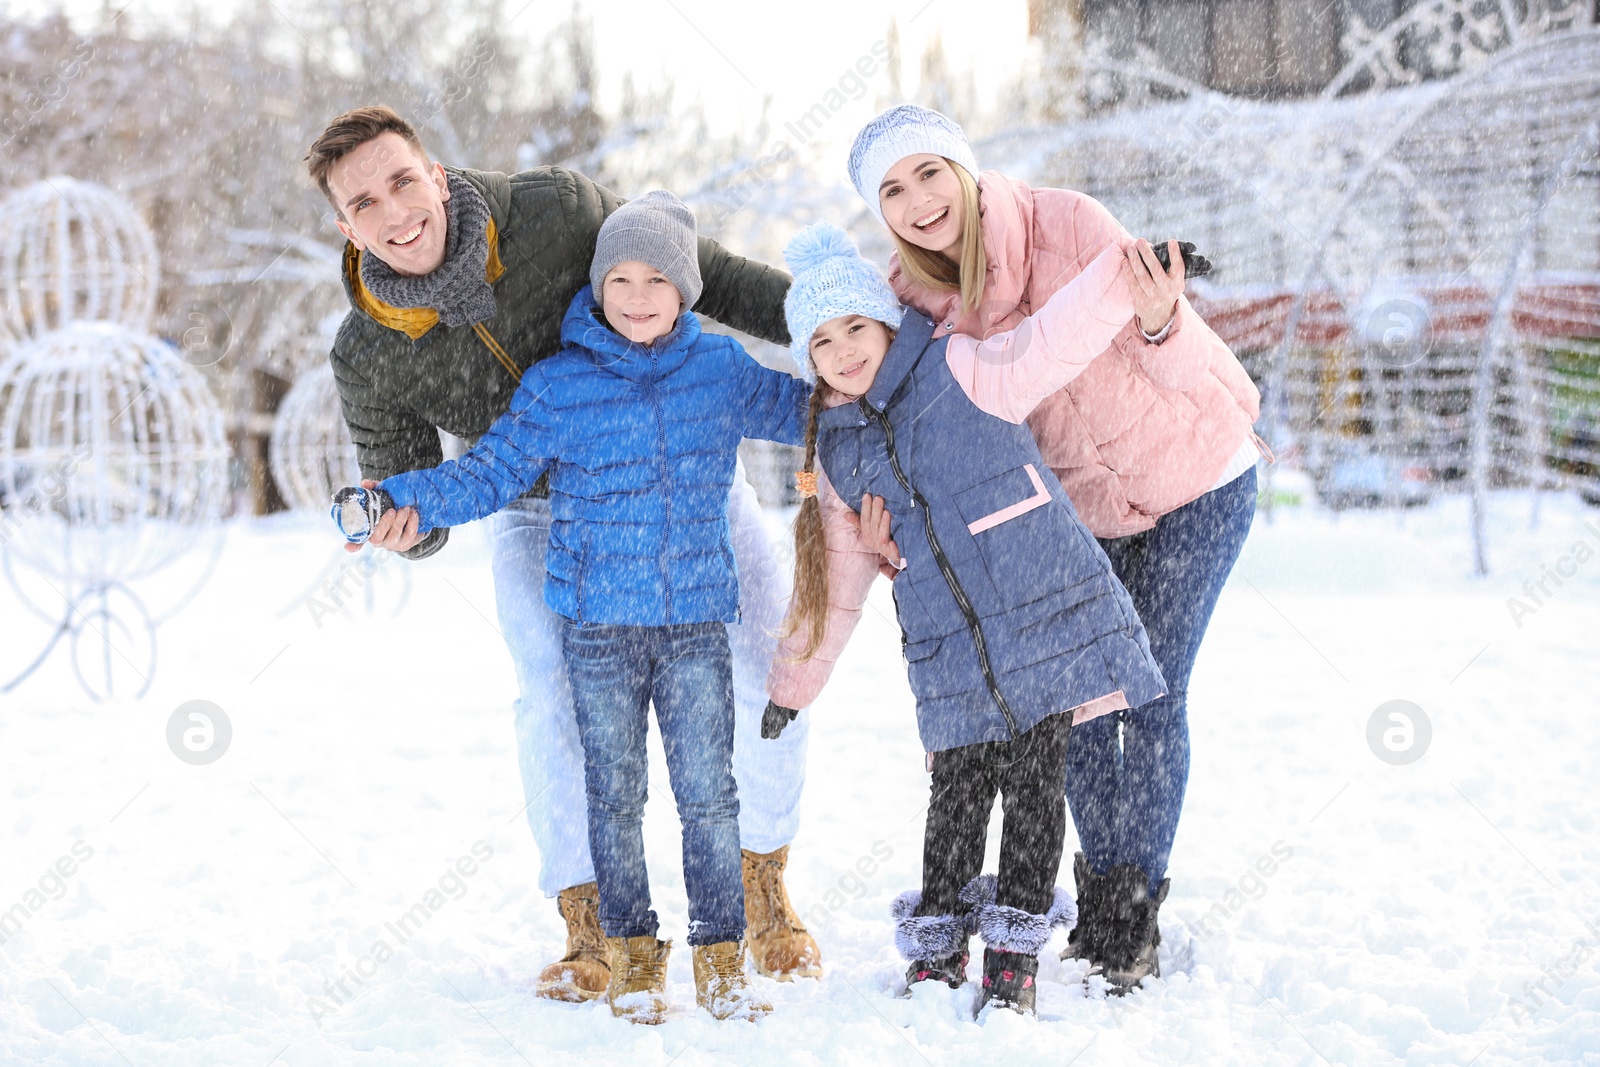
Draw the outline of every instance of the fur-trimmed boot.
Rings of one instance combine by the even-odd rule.
[[[985,943],[983,989],[979,1010],[991,1004],[1029,1015],[1035,1014],[1038,955],[1043,950],[1055,928],[1071,926],[1076,916],[1076,907],[1064,889],[1056,888],[1050,908],[1042,915],[988,901],[980,906],[977,915],[977,930]]]
[[[939,981],[953,988],[960,988],[966,980],[965,970],[969,959],[968,942],[972,932],[969,917],[950,914],[919,916],[913,914],[922,900],[920,891],[913,890],[900,894],[891,904],[891,915],[895,921],[895,940],[897,949],[910,963],[906,976],[908,997],[913,986],[922,981]]]
[[[1104,908],[1104,932],[1102,940],[1102,962],[1089,973],[1100,973],[1105,979],[1110,993],[1121,996],[1138,985],[1147,977],[1159,977],[1159,938],[1158,911],[1170,888],[1170,879],[1162,879],[1154,894],[1150,894],[1148,876],[1140,867],[1129,864],[1120,864],[1112,867],[1107,876],[1107,896]]]
[[[1069,934],[1068,945],[1060,954],[1060,960],[1078,959],[1088,961],[1093,968],[1101,963],[1104,919],[1104,914],[1109,877],[1094,874],[1083,851],[1074,855],[1073,871],[1077,892],[1077,920]]]
[[[539,997],[570,1002],[586,1002],[606,993],[610,978],[609,950],[598,919],[598,892],[596,883],[590,882],[563,890],[557,898],[558,909],[567,925],[566,953],[561,959],[545,967],[539,975],[536,993]]]
[[[786,892],[784,877],[789,845],[768,853],[758,853],[742,849],[742,867],[746,920],[746,939],[750,958],[759,974],[780,981],[788,981],[796,977],[820,978],[822,972],[819,947],[797,915]]]

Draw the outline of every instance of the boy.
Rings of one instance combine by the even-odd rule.
[[[739,590],[726,517],[738,442],[748,436],[799,444],[810,390],[805,381],[761,367],[731,338],[703,333],[691,308],[701,289],[693,213],[668,192],[657,190],[619,207],[601,226],[588,286],[573,300],[562,323],[563,350],[527,370],[509,410],[462,459],[383,480],[398,509],[415,509],[418,534],[485,516],[515,499],[548,471],[553,513],[544,600],[563,620],[562,642],[584,751],[589,833],[611,966],[609,993],[613,1014],[646,1024],[663,1021],[666,960],[672,943],[660,941],[645,867],[641,819],[646,790],[646,714],[654,701],[680,816],[698,1003],[718,1018],[757,1017],[771,1008],[748,988],[743,972],[745,919],[732,754],[734,714],[727,624],[739,616]]]

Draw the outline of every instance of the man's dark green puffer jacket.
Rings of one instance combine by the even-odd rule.
[[[338,331],[330,359],[363,477],[380,480],[398,473],[437,465],[443,458],[436,427],[473,443],[507,410],[526,367],[559,351],[561,321],[571,300],[586,284],[601,222],[625,201],[575,171],[545,166],[514,174],[454,169],[481,191],[491,211],[504,273],[493,285],[497,311],[483,326],[516,368],[507,368],[473,327],[451,328],[439,321],[414,341],[404,330],[380,324],[358,302],[359,261],[352,246],[346,245],[343,282],[352,307]],[[782,304],[791,279],[783,272],[729,253],[714,241],[701,236],[698,249],[704,290],[694,312],[779,345],[789,342]],[[435,553],[447,541],[448,529],[438,529],[404,555],[415,560]]]

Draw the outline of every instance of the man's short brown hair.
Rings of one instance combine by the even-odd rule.
[[[331,203],[333,199],[328,180],[329,171],[339,160],[374,138],[390,132],[400,135],[424,160],[427,154],[413,126],[392,109],[383,105],[358,107],[339,115],[328,125],[311,146],[305,158],[310,176]],[[343,210],[334,204],[341,215]]]

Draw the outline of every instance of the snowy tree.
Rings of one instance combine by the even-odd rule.
[[[1054,125],[1079,120],[1085,113],[1084,41],[1081,0],[1029,0],[1029,38],[1019,73],[1005,92],[1000,103],[999,127]]]
[[[383,101],[410,117],[435,157],[453,164],[511,170],[522,160],[553,162],[594,152],[605,124],[593,106],[593,46],[576,15],[531,59],[525,43],[507,35],[504,7],[494,0],[445,5],[434,0],[284,4],[258,0],[213,23],[140,22],[128,10],[75,26],[60,14],[34,22],[0,19],[0,186],[19,187],[57,173],[102,183],[129,199],[155,232],[163,270],[154,320],[156,332],[183,345],[223,399],[245,481],[265,487],[265,443],[270,414],[294,377],[325,359],[330,330],[346,308],[338,274],[340,246],[329,206],[306,179],[302,156],[327,119],[348,107]],[[552,76],[530,79],[523,72],[536,60]]]

